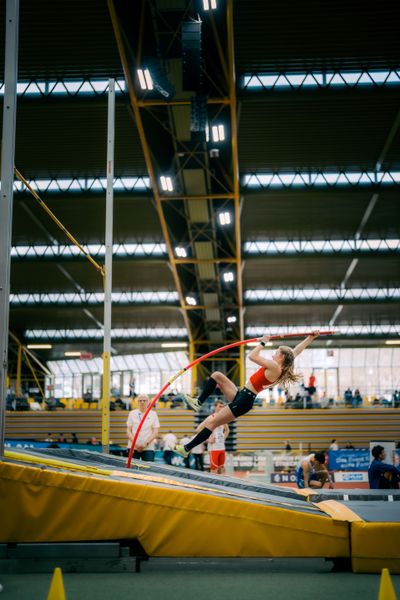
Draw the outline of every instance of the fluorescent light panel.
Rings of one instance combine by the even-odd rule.
[[[148,69],[146,68],[144,69],[137,69],[137,73],[139,81],[140,86],[142,90],[152,90],[154,87],[152,78],[150,73]]]
[[[259,345],[259,342],[250,342],[245,345],[248,347],[255,347]],[[273,345],[273,343],[271,342],[266,342],[265,345],[265,347],[272,347]]]
[[[225,140],[225,132],[224,125],[222,124],[216,124],[218,125],[213,125],[211,128],[212,137],[212,141],[217,143]]]
[[[400,345],[400,339],[398,340],[387,340],[386,339],[385,344],[390,345]]]
[[[44,349],[51,349],[53,345],[49,344],[28,344],[27,347],[29,349],[37,349],[35,350]]]
[[[167,343],[162,343],[161,346],[163,348],[183,348],[187,347],[187,343],[185,342],[165,342]]]
[[[172,178],[169,176],[161,176],[160,178],[160,182],[162,190],[165,191],[171,192],[173,191],[173,187]]]
[[[185,258],[187,257],[187,253],[185,249],[186,248],[180,247],[176,247],[175,250],[176,257],[177,256],[181,258]]]
[[[222,226],[225,226],[230,224],[231,222],[231,214],[228,212],[220,212],[218,215],[219,221]]]
[[[80,351],[66,351],[68,352],[64,352],[64,356],[67,357],[80,357],[81,353]]]

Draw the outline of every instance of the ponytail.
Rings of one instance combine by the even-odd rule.
[[[283,384],[284,387],[288,387],[288,385],[296,383],[302,379],[302,374],[298,373],[296,374],[293,369],[294,363],[294,354],[292,348],[285,346],[281,346],[277,349],[284,355],[284,361],[283,361],[281,374],[278,379],[273,383],[278,384]]]

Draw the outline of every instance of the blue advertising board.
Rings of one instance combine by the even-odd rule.
[[[330,471],[342,470],[361,471],[367,471],[370,464],[370,453],[368,449],[363,450],[346,450],[328,451],[328,467]]]

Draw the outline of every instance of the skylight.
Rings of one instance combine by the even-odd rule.
[[[263,173],[245,174],[242,181],[244,187],[255,188],[266,188],[317,187],[355,186],[370,185],[391,185],[400,183],[400,171],[382,172],[378,171],[364,172],[328,172],[312,172],[308,173],[304,172],[269,172]]]
[[[395,238],[391,239],[364,239],[312,240],[257,240],[244,243],[244,252],[250,255],[270,255],[293,254],[303,253],[306,254],[324,254],[358,252],[391,252],[400,250],[400,239]]]
[[[359,70],[350,72],[340,71],[289,73],[266,73],[246,74],[243,78],[243,88],[252,89],[263,89],[270,90],[288,88],[286,89],[309,88],[346,87],[350,88],[372,86],[379,87],[400,84],[400,70],[387,70],[363,71]]]
[[[86,339],[103,340],[103,329],[33,329],[31,330],[26,330],[24,335],[26,339],[33,340],[57,340]],[[150,339],[165,338],[169,339],[180,338],[187,338],[187,330],[184,328],[148,328],[122,328],[112,329],[111,334],[111,338],[124,339]]]

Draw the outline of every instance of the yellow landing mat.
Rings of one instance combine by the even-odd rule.
[[[324,516],[235,498],[202,493],[189,489],[174,489],[169,486],[137,480],[116,481],[99,472],[83,473],[67,473],[47,468],[3,462],[0,466],[0,532],[0,543],[137,539],[149,556],[248,557],[299,557],[349,557],[349,522]]]

